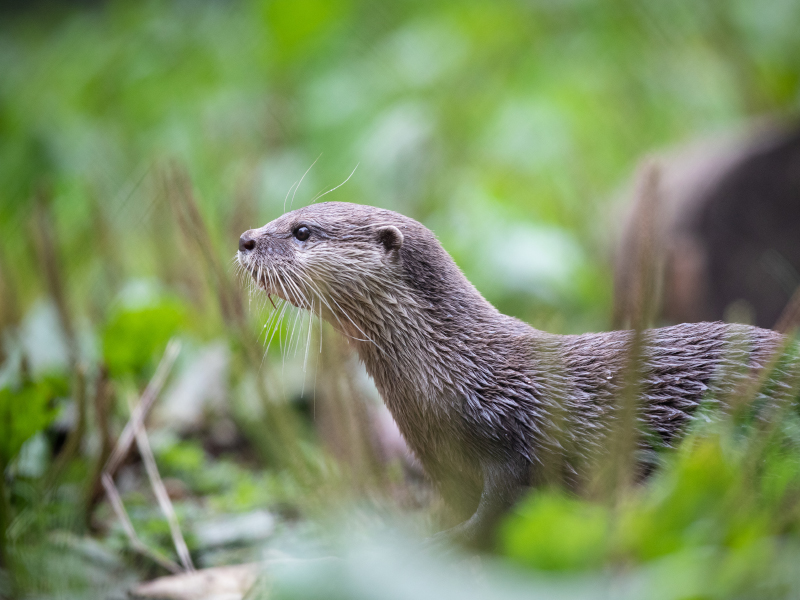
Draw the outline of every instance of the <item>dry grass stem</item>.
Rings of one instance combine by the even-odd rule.
[[[194,571],[194,566],[188,548],[182,534],[176,513],[160,476],[150,444],[143,423],[139,422],[138,426],[134,425],[134,430],[138,449],[143,461],[155,496],[169,526],[171,535],[178,555],[183,566],[186,571]],[[133,414],[133,405],[130,410]]]
[[[639,197],[636,227],[636,269],[630,287],[625,292],[627,296],[625,321],[632,327],[633,331],[622,373],[622,386],[619,392],[615,414],[610,424],[608,456],[604,479],[605,495],[620,500],[637,478],[637,465],[636,452],[640,445],[641,433],[638,426],[640,412],[639,399],[641,394],[642,368],[645,340],[645,331],[651,324],[657,301],[657,258],[654,245],[654,233],[656,214],[659,201],[661,172],[659,164],[652,160],[645,164],[640,179],[638,193]]]
[[[113,481],[113,475],[127,456],[132,444],[135,439],[152,487],[161,509],[167,519],[175,547],[185,570],[190,571],[194,569],[188,549],[179,527],[176,515],[160,477],[150,445],[144,429],[144,421],[149,411],[162,389],[180,351],[180,343],[174,339],[169,342],[155,373],[142,396],[138,404],[131,406],[131,416],[103,470],[101,481],[115,512],[122,523],[134,549],[148,556],[172,572],[181,572],[181,567],[148,549],[138,538],[128,517]]]
[[[216,246],[193,192],[191,181],[187,172],[177,164],[172,164],[164,171],[163,180],[164,191],[172,208],[182,234],[188,243],[196,248],[207,279],[217,297],[219,308],[225,323],[240,343],[250,367],[256,372],[261,373],[270,368],[263,361],[264,351],[246,317],[244,299],[239,286],[235,285],[215,250]],[[257,387],[261,402],[265,409],[266,429],[272,433],[264,439],[263,446],[273,464],[288,468],[301,480],[313,485],[305,455],[298,445],[296,417],[287,406],[269,400],[278,394],[268,392],[264,377],[256,377]]]
[[[140,554],[152,560],[164,568],[172,573],[178,573],[182,572],[181,567],[173,561],[148,548],[138,537],[134,529],[121,498],[110,474],[104,473],[101,478],[102,484],[107,496],[116,515],[121,523],[133,549]]]
[[[114,449],[104,467],[104,473],[108,473],[113,477],[119,467],[126,458],[134,441],[137,428],[141,427],[149,412],[162,389],[180,351],[181,345],[178,340],[172,339],[168,344],[154,375],[141,397],[140,402],[133,408],[130,419],[123,430]]]

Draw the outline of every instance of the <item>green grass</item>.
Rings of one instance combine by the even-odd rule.
[[[374,574],[413,597],[479,594],[475,569],[430,562],[422,591],[402,587],[410,573],[392,567],[404,545],[384,551],[363,541],[378,530],[426,531],[439,513],[425,486],[400,476],[397,465],[379,466],[367,450],[363,415],[374,403],[374,389],[363,383],[332,331],[322,331],[325,352],[302,373],[302,355],[282,357],[278,343],[263,357],[263,302],[244,293],[229,267],[240,233],[282,214],[286,194],[316,160],[293,201],[294,207],[354,176],[326,198],[394,208],[429,225],[478,289],[502,310],[552,332],[570,333],[606,329],[611,317],[611,251],[616,227],[615,196],[644,153],[736,127],[763,113],[793,114],[800,100],[800,3],[792,0],[761,6],[744,0],[658,3],[459,1],[381,3],[363,0],[255,0],[232,2],[111,2],[89,7],[28,10],[0,17],[0,322],[0,532],[0,593],[70,598],[164,573],[148,559],[134,553],[97,486],[97,473],[129,415],[128,400],[144,391],[171,336],[182,340],[184,349],[168,385],[176,385],[209,348],[224,348],[217,400],[208,400],[202,425],[183,428],[152,422],[158,466],[184,495],[175,501],[182,526],[265,507],[280,517],[277,534],[250,553],[341,554],[352,568],[334,572],[342,597],[378,597],[380,585],[359,578],[374,554]],[[793,414],[770,429],[724,420],[697,431],[677,451],[664,453],[664,467],[642,485],[602,493],[548,489],[524,501],[500,530],[495,557],[486,560],[486,580],[497,598],[512,597],[520,575],[523,590],[550,589],[553,597],[592,597],[612,584],[666,598],[791,598],[800,587],[791,564],[798,556],[798,425]],[[172,556],[171,540],[140,466],[135,459],[117,477],[136,529],[147,543]],[[331,573],[308,566],[306,580],[282,589],[290,597],[322,597],[311,589]],[[198,562],[245,555],[209,554],[186,535]],[[235,435],[220,447],[221,431],[232,424]]]

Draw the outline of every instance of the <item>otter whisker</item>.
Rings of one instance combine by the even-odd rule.
[[[266,273],[267,273],[268,283],[270,292],[275,291],[275,287],[273,279],[272,271],[268,269]]]
[[[295,357],[299,353],[303,339],[308,336],[303,336],[303,330],[309,326],[305,322],[306,319],[310,319],[311,314],[308,309],[304,309],[303,312],[301,322],[301,326],[298,331],[298,335],[297,342],[295,348]],[[303,370],[305,371],[305,358]]]
[[[288,301],[290,297],[285,287],[282,279],[279,275],[277,271],[276,270],[275,277],[275,278],[284,294],[284,296]]]
[[[269,349],[276,332],[279,330],[287,303],[284,300],[283,304],[279,304],[280,309],[272,313],[268,322],[273,322],[270,326],[265,325],[266,332],[265,337],[265,349],[262,357],[261,366],[262,368],[269,351]],[[267,337],[269,337],[269,341],[267,341]]]
[[[316,284],[308,275],[299,272],[295,274],[314,291],[319,299],[325,303],[342,328],[342,333],[349,338],[355,341],[368,342],[372,343],[378,349],[385,353],[385,351],[366,334],[353,320],[335,299],[331,295],[330,299],[336,304],[343,316],[347,318],[350,322],[366,339],[357,338],[348,334],[344,325],[339,318],[337,313],[326,300]],[[321,318],[321,307],[320,309],[320,320]]]
[[[318,287],[307,275],[298,272],[298,276],[309,284],[314,289],[318,297],[327,307],[331,314],[339,324],[341,328],[341,333],[350,339],[357,341],[367,341],[369,340],[364,340],[350,336],[347,332],[344,324],[339,317],[337,312],[333,308],[327,301]],[[321,305],[320,307],[320,320],[321,318]]]
[[[271,333],[266,345],[265,356],[268,352],[276,334],[281,328],[283,319],[288,303],[284,303],[281,307],[280,311],[278,312],[278,316],[275,322],[271,328]]]
[[[284,334],[283,327],[281,327],[278,332],[278,343],[279,351],[281,355],[282,364],[281,368],[281,372],[283,373],[285,365],[285,357],[286,353],[285,351],[286,345],[284,341]],[[290,313],[296,310],[291,304],[288,304]],[[286,335],[288,336],[289,331],[287,327]],[[288,318],[291,319],[291,316]]]
[[[291,278],[287,277],[287,284],[292,287],[296,294],[297,298],[301,308],[307,308],[308,304],[308,299],[307,295],[295,281]]]
[[[286,285],[293,294],[295,300],[294,304],[299,308],[304,308],[305,297],[302,291],[293,279],[289,277],[284,273],[284,280],[286,283]]]
[[[312,295],[312,300],[311,313],[314,314],[314,298],[316,297],[319,302],[317,304],[317,313],[313,316],[318,316],[319,320],[320,342],[320,354],[322,350],[322,307],[323,303],[327,305],[332,315],[338,319],[335,313],[323,296],[318,286],[305,274],[299,274],[300,278],[307,284]]]
[[[353,175],[360,164],[358,162],[356,166],[353,170],[349,176],[340,184],[331,189],[324,193],[319,195],[312,199],[311,204],[315,203],[318,200],[322,197],[334,191],[348,182]]]
[[[307,292],[300,287],[296,282],[292,280],[287,278],[287,284],[293,287],[298,297],[298,304],[300,304],[300,308],[307,309],[309,308],[310,304]]]
[[[299,328],[297,328],[297,335],[295,335],[295,331],[293,331],[291,340],[292,342],[289,351],[293,357],[296,357],[299,350],[300,341],[303,337],[302,332],[304,328],[304,321],[307,311],[299,309],[295,324],[299,323]]]
[[[278,317],[280,313],[280,308],[281,310],[286,303],[286,301],[279,298],[277,305],[273,311],[270,311],[270,316],[268,322],[270,329],[274,326],[274,322]]]
[[[292,348],[295,344],[297,327],[298,323],[302,321],[303,310],[298,307],[293,307],[294,316],[292,324],[290,329],[287,329],[287,337],[284,345],[282,349],[282,371],[285,367],[286,358],[292,353]]]
[[[244,285],[246,283],[250,284],[252,281],[252,277],[246,277],[248,274],[244,266],[239,259],[238,252],[232,257],[231,263],[233,266],[233,271],[237,280],[240,285]]]
[[[316,163],[319,159],[323,153],[321,153],[310,166],[301,178],[293,194],[292,195],[292,199],[290,203],[290,209],[291,209],[296,194],[305,177],[311,169]]]
[[[292,345],[295,339],[295,333],[298,321],[302,314],[302,309],[296,308],[293,324],[287,342],[286,354],[291,352]],[[285,355],[284,358],[285,361]]]
[[[274,310],[276,311],[272,311],[262,329],[265,332],[264,343],[266,343],[268,337],[273,330],[273,328],[278,319],[280,313],[279,309]],[[282,308],[282,305],[279,306]]]
[[[286,352],[287,354],[292,352],[292,346],[295,342],[295,330],[296,332],[298,322],[302,322],[301,317],[301,310],[305,308],[308,304],[307,298],[298,285],[292,279],[288,277],[283,269],[281,269],[282,274],[287,286],[293,292],[297,306],[297,312],[295,316],[290,335],[287,343]],[[295,355],[297,350],[295,348]]]
[[[284,269],[280,266],[275,266],[275,273],[276,279],[282,290],[287,299],[293,304],[296,302],[292,302],[293,298],[293,291],[291,287],[291,278],[287,274]]]
[[[339,304],[331,294],[330,298],[339,308],[342,313],[356,328],[366,339],[352,338],[358,341],[368,341],[372,343],[378,349],[385,354],[385,351],[366,334],[353,320],[347,313]]]
[[[277,330],[280,326],[287,304],[286,300],[279,304],[279,309],[273,312],[267,324],[268,326],[265,338],[266,350],[267,352]],[[270,340],[266,340],[268,336]]]
[[[312,299],[311,312],[308,313],[308,329],[306,345],[303,362],[303,381],[301,389],[301,397],[304,397],[306,381],[307,365],[308,358],[310,345],[311,341],[311,332],[313,321],[314,314],[313,309],[314,304]]]
[[[284,200],[283,207],[283,211],[285,214],[286,210],[285,203],[292,191],[292,190],[300,183],[296,181],[289,189]]]
[[[322,305],[320,301],[318,312],[318,316],[319,332],[320,341],[319,356],[322,352],[322,337],[323,339],[322,330],[323,326],[322,321]]]
[[[304,374],[306,371],[308,357],[311,340],[311,332],[313,321],[314,312],[314,308],[313,297],[312,299],[311,312],[309,313],[309,317],[307,339],[306,347],[304,356],[303,369]]]

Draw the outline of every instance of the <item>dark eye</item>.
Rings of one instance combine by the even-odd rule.
[[[308,227],[304,226],[301,226],[295,229],[294,234],[295,238],[301,241],[306,241],[310,236],[310,231]]]

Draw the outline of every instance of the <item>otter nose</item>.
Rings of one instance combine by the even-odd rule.
[[[254,249],[256,244],[255,238],[251,237],[249,230],[243,234],[240,238],[239,243],[239,251],[244,252],[250,251]]]

